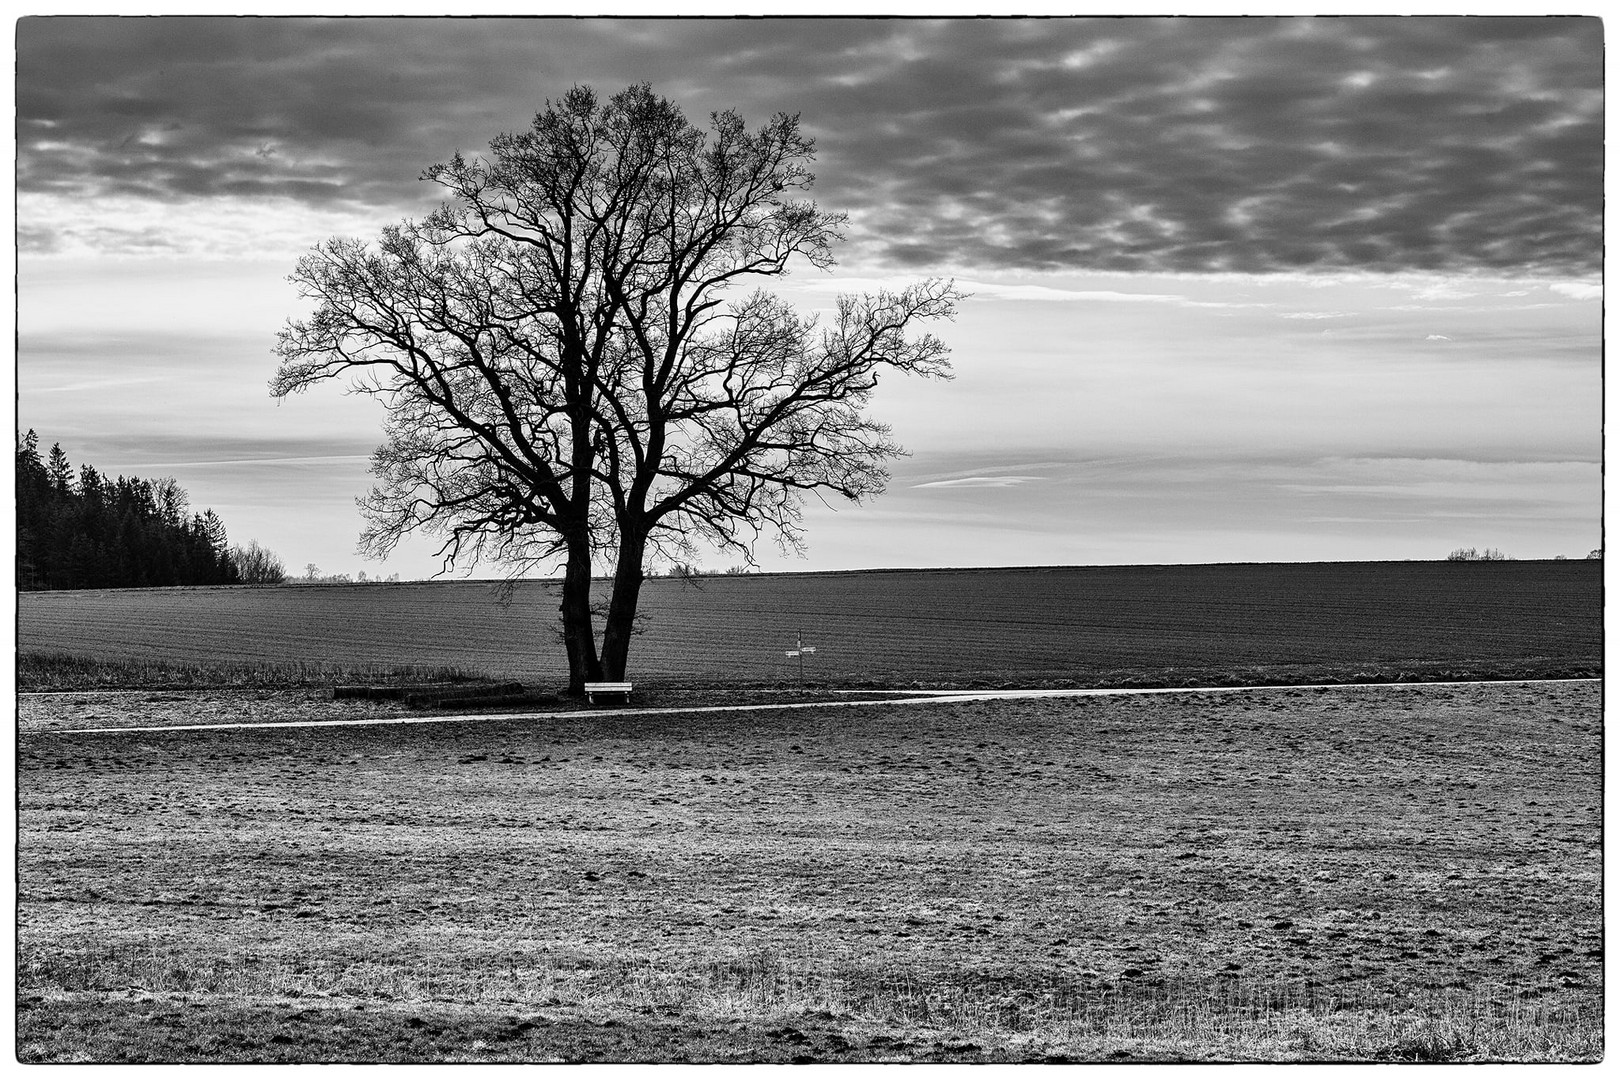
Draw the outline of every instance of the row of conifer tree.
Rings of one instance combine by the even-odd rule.
[[[42,458],[36,433],[31,429],[18,442],[16,451],[17,587],[26,590],[267,583],[283,580],[281,562],[255,543],[234,548],[229,545],[224,524],[211,509],[190,513],[187,493],[171,478],[152,480],[120,476],[113,480],[86,463],[76,471],[58,443]]]

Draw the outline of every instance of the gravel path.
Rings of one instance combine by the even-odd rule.
[[[1217,686],[1205,687],[951,691],[834,691],[851,695],[846,700],[528,712],[420,714],[395,701],[333,700],[325,691],[212,691],[29,693],[18,695],[18,734],[94,734],[426,724],[522,720],[549,721],[573,719],[850,707],[869,704],[908,705],[1037,698],[1114,697],[1177,694],[1228,694],[1285,689],[1404,688],[1477,685],[1472,682],[1309,684],[1297,686]],[[1501,680],[1504,685],[1602,682],[1598,679]]]

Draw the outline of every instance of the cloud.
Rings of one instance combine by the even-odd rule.
[[[136,463],[132,468],[158,469],[194,468],[249,465],[272,466],[365,462],[370,460],[370,454],[350,455],[302,455],[294,457],[270,457],[236,458],[213,460],[145,462]]]
[[[972,300],[987,300],[1060,304],[1100,303],[1105,304],[1164,304],[1190,308],[1223,309],[1269,308],[1275,305],[1267,302],[1198,299],[1181,293],[1139,292],[1116,289],[1076,289],[1007,281],[986,281],[955,277],[953,281],[957,288]],[[810,294],[841,293],[884,290],[897,292],[916,281],[916,274],[897,274],[881,277],[861,277],[840,275],[835,277],[807,277],[794,279],[794,289]],[[1254,275],[1229,275],[1244,278],[1248,284],[1255,284]],[[1113,275],[1123,281],[1131,282],[1131,275]]]
[[[1560,282],[1548,286],[1552,292],[1578,300],[1597,299],[1603,296],[1603,288],[1601,284],[1573,282]]]
[[[810,526],[818,552],[829,549],[852,566],[873,566],[875,550],[894,565],[955,565],[1185,562],[1358,559],[1439,559],[1459,545],[1496,546],[1524,559],[1586,551],[1596,543],[1598,524],[1592,494],[1602,486],[1599,453],[1588,459],[1521,460],[1509,457],[1320,456],[1295,453],[1195,453],[1173,446],[1164,454],[1093,460],[1067,474],[1063,488],[1032,486],[944,500],[909,488],[893,491],[888,499],[846,515],[816,514]],[[953,453],[936,462],[920,454],[912,463],[924,469],[955,463]]]
[[[884,238],[891,258],[918,266],[949,259],[1047,269],[1079,266],[1123,270],[1449,269],[1595,267],[1598,259],[1600,104],[1596,22],[1364,20],[1138,21],[1064,25],[1075,37],[1114,41],[1117,47],[1076,71],[1034,50],[1006,76],[1019,93],[988,94],[975,76],[1006,55],[991,47],[975,62],[968,39],[985,33],[954,23],[939,31],[927,101],[892,96],[895,124],[858,129],[863,156],[875,161],[881,149],[902,164],[886,187],[881,176],[863,188],[874,238]]]
[[[1452,341],[1453,339],[1447,335],[1437,334],[1430,334],[1426,336],[1425,340],[1430,341]]]
[[[1599,269],[1602,201],[1602,34],[1597,18],[1487,18],[915,20],[763,20],[21,19],[17,39],[17,172],[24,251],[52,251],[61,222],[96,223],[102,198],[141,199],[168,206],[261,205],[269,199],[323,213],[369,209],[382,220],[423,211],[437,196],[419,172],[458,149],[475,152],[578,81],[609,91],[644,77],[698,118],[732,105],[757,122],[776,110],[798,113],[819,143],[817,201],[851,213],[849,260],[906,269],[951,265],[1006,270],[1504,272],[1584,277]],[[159,251],[175,239],[161,230],[117,237],[116,243]]]
[[[29,391],[34,394],[59,393],[79,393],[89,390],[97,390],[118,387],[125,387],[149,383],[169,381],[167,376],[131,376],[81,380],[59,385],[35,387]]]
[[[958,286],[974,295],[1006,300],[1048,302],[1164,303],[1181,304],[1190,303],[1187,297],[1173,294],[1135,293],[1111,290],[1072,290],[1025,284],[992,284],[969,281],[959,281]]]
[[[1026,483],[1041,481],[1041,477],[1011,475],[1013,476],[972,476],[955,479],[928,482],[912,485],[913,488],[993,488],[1016,487]]]
[[[958,289],[976,299],[986,299],[1056,303],[1098,302],[1105,303],[1162,303],[1204,306],[1226,306],[1221,304],[1194,301],[1181,294],[1134,292],[1106,289],[1066,289],[1043,285],[985,281],[955,278],[955,284]],[[801,291],[814,293],[821,292],[898,291],[916,280],[914,274],[898,274],[882,277],[866,277],[806,278],[795,283]]]

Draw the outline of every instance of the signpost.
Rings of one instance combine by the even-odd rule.
[[[816,651],[815,646],[804,646],[802,642],[802,633],[796,639],[796,649],[785,653],[788,658],[798,658],[799,664],[799,678],[801,689],[804,685],[804,656],[808,654],[813,655]]]

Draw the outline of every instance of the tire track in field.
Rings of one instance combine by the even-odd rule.
[[[70,729],[18,733],[20,737],[48,735],[147,734],[171,732],[344,727],[506,721],[563,720],[580,717],[601,718],[852,707],[878,705],[924,705],[1012,699],[1239,693],[1261,691],[1428,688],[1491,685],[1527,685],[1602,682],[1602,678],[1565,678],[1557,679],[1479,680],[1385,683],[1341,683],[1190,687],[1047,689],[964,691],[832,691],[860,696],[845,700],[809,702],[581,710],[525,713],[446,714],[325,720],[274,721]],[[874,694],[909,695],[877,698]]]

